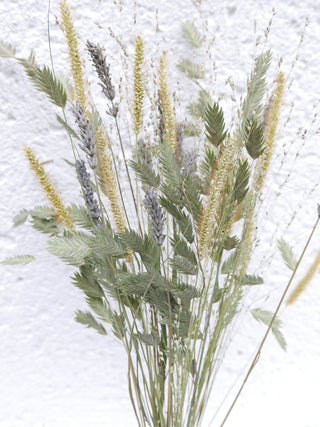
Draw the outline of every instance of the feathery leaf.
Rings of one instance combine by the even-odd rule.
[[[199,79],[203,79],[204,77],[204,72],[203,65],[198,64],[191,61],[186,58],[184,58],[180,60],[181,61],[177,64],[177,68],[187,76],[188,78],[197,80]]]
[[[227,131],[225,131],[225,125],[223,112],[218,103],[215,102],[211,107],[208,103],[205,113],[205,126],[207,131],[206,135],[210,143],[212,143],[215,147],[219,147],[219,146],[225,139],[227,135]]]
[[[9,257],[4,260],[5,261],[0,262],[0,264],[7,265],[25,265],[35,260],[35,259],[33,256],[29,255],[19,255],[17,256]]]
[[[262,310],[257,308],[250,311],[255,320],[269,326],[270,323],[273,317],[273,313],[271,312]],[[280,319],[276,318],[273,323],[271,329],[271,330],[279,344],[283,350],[286,350],[286,342],[280,330],[281,324],[282,326],[282,322]]]
[[[75,314],[76,314],[75,319],[77,322],[82,324],[89,328],[92,328],[96,330],[99,334],[103,335],[107,335],[107,333],[105,329],[102,324],[98,322],[90,312],[85,312],[78,310],[77,310]]]
[[[7,58],[14,58],[16,54],[16,49],[10,43],[0,40],[0,57]]]
[[[201,46],[202,41],[201,36],[196,28],[194,23],[188,20],[182,24],[182,28],[184,35],[188,41],[191,45],[192,46],[198,48]]]
[[[81,266],[85,262],[84,259],[91,254],[90,241],[90,237],[83,234],[76,234],[72,235],[68,234],[62,237],[58,236],[55,236],[48,241],[47,245],[48,251],[52,254],[57,256],[63,260],[67,263],[71,265],[77,266]]]
[[[293,271],[295,268],[297,264],[297,260],[290,245],[282,238],[278,240],[278,248],[284,261],[286,266],[291,270]]]
[[[247,121],[244,130],[244,139],[246,148],[248,153],[252,159],[256,159],[263,153],[265,148],[265,144],[262,126],[254,119],[252,119]]]

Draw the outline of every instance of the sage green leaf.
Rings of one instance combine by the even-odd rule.
[[[240,283],[241,286],[246,285],[256,285],[263,284],[263,279],[260,277],[261,276],[244,274],[241,278]]]
[[[239,252],[235,251],[223,262],[221,270],[222,275],[223,274],[228,274],[234,272],[237,266],[238,254],[238,253]]]
[[[25,209],[24,209],[18,213],[13,219],[13,226],[15,227],[20,225],[26,222],[27,219],[29,215],[29,211]]]
[[[202,204],[200,190],[196,176],[186,175],[184,179],[182,188],[183,198],[183,205],[192,216],[195,222],[197,222],[199,218],[202,213]]]
[[[173,238],[170,238],[170,242],[176,254],[188,259],[194,266],[197,266],[197,260],[196,256],[194,252],[188,244],[183,239],[178,236],[180,235],[175,234]]]
[[[129,164],[136,174],[142,183],[154,188],[158,188],[158,187],[160,183],[160,176],[155,172],[153,168],[148,165],[148,163],[140,159],[137,161],[130,160]]]
[[[188,20],[182,24],[182,28],[184,35],[190,44],[192,46],[198,48],[201,46],[202,40],[201,36],[196,27],[194,23]]]
[[[47,245],[48,251],[52,254],[57,256],[67,263],[76,266],[80,266],[84,263],[84,259],[91,254],[90,242],[91,242],[89,237],[83,234],[78,234],[72,235],[68,234],[61,237],[59,236],[55,236],[48,241]]]
[[[233,193],[233,198],[238,202],[236,203],[241,203],[244,199],[249,189],[248,186],[250,176],[250,172],[248,160],[247,159],[243,162],[239,161],[239,165],[236,174],[236,178]]]
[[[86,296],[91,297],[103,297],[104,293],[101,287],[95,277],[92,267],[87,264],[83,264],[85,265],[80,266],[80,272],[77,272],[71,277],[72,283],[84,292]]]
[[[102,324],[95,319],[93,315],[89,312],[84,312],[79,310],[74,314],[76,314],[75,319],[77,322],[82,324],[89,328],[92,328],[96,330],[99,334],[103,335],[107,335],[107,333],[105,329]]]
[[[71,217],[74,223],[82,228],[89,230],[93,229],[93,223],[92,219],[90,215],[88,215],[88,211],[86,207],[82,206],[79,206],[75,204],[71,204]]]
[[[136,334],[137,338],[138,338],[145,344],[149,346],[153,346],[155,347],[159,345],[160,343],[160,339],[158,335],[155,331],[153,331],[149,334],[145,333],[140,333]]]
[[[32,217],[36,217],[42,219],[50,219],[55,216],[55,212],[54,209],[49,206],[44,205],[42,206],[37,206],[30,210],[29,209],[29,213]]]
[[[19,255],[17,256],[9,257],[4,260],[5,261],[0,262],[0,264],[7,265],[25,265],[30,263],[36,259],[33,256],[29,255]]]
[[[96,297],[88,297],[86,300],[91,309],[92,309],[99,318],[101,320],[106,323],[111,323],[112,315],[111,311],[107,306],[105,302],[102,298]]]
[[[164,197],[160,197],[159,202],[164,209],[171,215],[176,219],[179,229],[179,230],[189,243],[193,243],[194,240],[193,227],[191,219],[187,214],[173,204],[168,198]]]
[[[78,135],[68,124],[62,117],[57,114],[56,113],[56,118],[59,123],[65,128],[68,134],[74,138],[78,139],[78,140],[80,139]]]
[[[175,269],[178,272],[188,275],[195,275],[198,273],[198,269],[196,265],[187,258],[181,256],[177,256],[171,259],[170,258],[170,263],[171,267]]]
[[[207,140],[217,148],[225,139],[227,135],[227,131],[225,131],[225,125],[223,112],[219,104],[215,102],[212,107],[208,104],[205,113],[205,127],[207,132],[206,134]]]
[[[7,58],[14,58],[16,54],[16,49],[10,43],[0,40],[0,57]]]
[[[119,316],[117,313],[113,312],[112,317],[112,330],[115,336],[121,340],[125,335],[125,322],[124,315],[122,312]]]
[[[238,247],[239,243],[240,243],[240,239],[236,236],[226,236],[223,242],[223,248],[228,251],[233,249],[237,247]]]
[[[244,129],[244,136],[245,146],[250,157],[255,160],[264,152],[265,148],[265,144],[263,130],[262,125],[258,123],[255,119],[251,119],[246,122]]]
[[[290,245],[282,238],[278,240],[278,248],[280,251],[283,260],[288,268],[293,271],[296,267],[297,263],[297,260]]]
[[[41,232],[45,234],[54,235],[58,233],[59,233],[58,222],[55,218],[47,219],[42,218],[35,216],[33,216],[31,221],[32,227],[36,230]]]
[[[251,310],[251,313],[255,320],[269,326],[270,323],[273,317],[273,313],[268,311],[262,310],[258,308],[256,309]],[[279,344],[283,350],[286,350],[286,342],[283,335],[280,330],[281,324],[282,326],[282,322],[280,319],[276,318],[273,323],[271,327],[271,330]]]
[[[185,73],[188,78],[197,80],[205,78],[204,77],[204,70],[203,65],[198,64],[193,62],[186,58],[184,58],[180,60],[180,61],[177,65],[177,67],[181,72]]]
[[[201,133],[201,128],[197,125],[196,124],[191,122],[187,122],[187,123],[183,125],[183,133],[184,137],[195,137],[200,135]]]

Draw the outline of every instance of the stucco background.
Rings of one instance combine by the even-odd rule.
[[[21,68],[13,60],[0,59],[0,126],[1,148],[0,175],[0,259],[17,254],[33,254],[38,261],[23,267],[0,266],[0,427],[122,427],[135,424],[127,392],[126,375],[126,358],[120,344],[111,335],[104,337],[84,328],[73,320],[75,310],[85,307],[81,293],[70,284],[71,269],[45,251],[46,238],[27,225],[12,229],[12,217],[22,209],[45,203],[45,199],[28,168],[22,152],[22,144],[30,144],[43,160],[55,159],[47,167],[65,200],[75,201],[78,197],[76,183],[63,159],[71,159],[67,136],[55,121],[55,107],[41,94],[34,90]],[[192,1],[182,0],[145,1],[121,0],[69,0],[80,36],[103,44],[110,57],[114,79],[119,79],[121,70],[119,46],[109,34],[109,27],[120,37],[128,51],[132,53],[134,36],[139,33],[144,37],[150,55],[160,49],[168,50],[171,71],[171,85],[184,102],[194,89],[175,68],[176,58],[186,55],[188,47],[182,36],[181,23],[187,19],[208,23],[209,33],[215,37],[212,60],[216,68],[215,95],[224,95],[223,106],[228,111],[232,90],[224,83],[231,75],[235,85],[235,94],[238,98],[245,91],[246,79],[254,58],[264,48],[272,48],[273,58],[269,82],[274,78],[279,60],[283,58],[282,69],[293,83],[287,93],[274,168],[269,177],[264,203],[259,218],[259,246],[251,269],[263,274],[265,281],[263,292],[255,289],[250,298],[252,306],[273,310],[289,277],[289,272],[278,257],[275,242],[278,237],[285,237],[299,255],[316,219],[316,205],[319,200],[319,123],[315,114],[319,112],[320,26],[320,3],[316,1],[282,0],[275,2],[260,0],[202,0],[199,10]],[[298,427],[319,427],[320,353],[319,274],[294,306],[282,309],[283,331],[288,344],[287,353],[282,351],[272,336],[268,340],[262,355],[228,422],[227,427],[285,426]],[[47,2],[39,0],[11,0],[0,2],[0,38],[17,46],[17,56],[26,57],[34,48],[38,64],[50,64],[47,30]],[[222,408],[212,425],[217,427],[239,384],[238,382],[226,401],[222,401],[230,388],[245,370],[265,329],[254,322],[249,315],[241,317],[234,331],[234,338],[218,378],[208,411],[211,416],[222,403]],[[66,73],[66,51],[61,33],[55,21],[58,1],[52,0],[50,22],[52,54],[56,71]],[[319,228],[305,258],[298,277],[305,272],[319,248]],[[267,40],[265,34],[274,8],[276,12]],[[255,41],[260,34],[262,42],[257,47]],[[304,31],[306,15],[311,21]],[[293,104],[290,122],[285,122]],[[306,32],[300,49],[299,39]],[[269,264],[266,260],[271,254],[273,258]],[[282,186],[289,173],[288,184]],[[285,163],[280,166],[285,151]],[[308,128],[305,138],[300,136]],[[203,424],[208,425],[209,416]]]

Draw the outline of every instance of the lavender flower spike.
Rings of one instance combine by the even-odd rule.
[[[90,176],[86,169],[84,161],[76,160],[76,167],[78,172],[82,187],[84,196],[91,216],[93,220],[98,221],[100,217],[101,213],[97,202],[94,197],[94,193],[89,180]]]
[[[75,119],[79,129],[79,133],[83,144],[79,144],[80,148],[87,154],[88,162],[92,170],[96,169],[98,164],[97,160],[96,151],[96,145],[95,136],[90,122],[86,119],[84,111],[80,104],[76,103],[71,110],[75,117]]]
[[[186,153],[183,167],[181,171],[181,174],[184,178],[186,174],[189,174],[190,176],[194,173],[196,166],[196,160],[198,156],[194,151],[191,151]]]
[[[100,86],[102,87],[102,91],[109,100],[113,101],[115,94],[114,86],[112,84],[109,69],[110,66],[106,64],[106,57],[103,55],[101,47],[92,43],[89,41],[87,41],[87,48],[91,56],[92,61],[96,69],[98,76],[100,80]]]
[[[166,236],[163,234],[164,224],[165,218],[161,208],[159,205],[154,189],[151,190],[146,192],[146,196],[144,200],[145,207],[147,208],[149,214],[151,226],[153,234],[153,239],[155,243],[159,246],[161,246]]]

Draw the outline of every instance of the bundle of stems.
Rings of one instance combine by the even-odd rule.
[[[148,100],[144,41],[140,35],[136,39],[131,86],[132,133],[135,147],[131,154],[127,153],[121,129],[121,109],[127,107],[118,102],[119,95],[112,82],[111,68],[101,46],[91,41],[86,42],[87,54],[91,61],[108,107],[107,115],[100,115],[92,101],[86,83],[85,70],[79,52],[79,41],[67,2],[60,0],[61,21],[69,52],[73,95],[48,67],[38,67],[33,53],[28,59],[17,59],[15,49],[6,42],[1,45],[2,56],[14,58],[21,64],[37,89],[47,94],[49,98],[63,113],[56,117],[69,133],[74,159],[71,172],[77,176],[83,204],[64,205],[40,161],[30,147],[25,147],[26,157],[48,197],[50,205],[22,211],[14,220],[15,225],[22,224],[29,216],[35,229],[48,234],[48,250],[77,269],[72,278],[73,283],[82,290],[90,310],[76,312],[76,321],[106,336],[109,331],[122,342],[128,358],[128,385],[130,397],[139,426],[200,426],[203,418],[218,367],[227,343],[228,331],[242,307],[243,298],[250,286],[263,284],[261,276],[250,274],[248,268],[253,249],[256,214],[275,143],[285,83],[285,76],[280,71],[271,97],[266,97],[266,75],[271,62],[271,51],[262,52],[256,59],[247,83],[247,93],[241,104],[238,122],[227,128],[222,107],[201,87],[198,101],[187,108],[194,118],[187,123],[178,123],[168,82],[167,53],[161,53],[155,99]],[[184,59],[178,66],[193,82],[200,78],[201,72],[196,64]],[[120,164],[115,162],[106,123],[114,126],[122,159]],[[152,131],[144,127],[147,107],[157,112]],[[191,23],[184,26],[192,43],[200,44],[200,38]],[[283,347],[285,343],[277,322],[273,322],[272,331]],[[265,321],[265,312],[255,309],[255,319]],[[197,150],[188,148],[188,141],[196,141]],[[19,257],[19,262],[30,262],[32,256]]]

